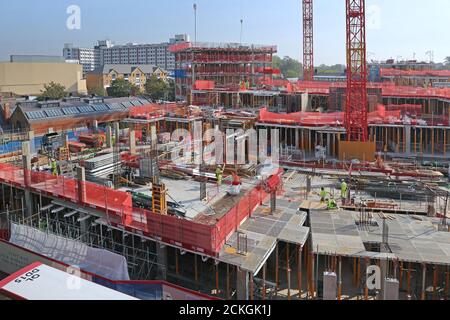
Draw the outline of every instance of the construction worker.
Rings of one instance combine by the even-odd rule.
[[[215,172],[217,181],[217,185],[220,186],[222,185],[223,171],[219,165],[218,167],[217,167]]]
[[[344,179],[342,179],[341,182],[341,194],[342,204],[345,205],[347,199],[348,193],[348,186]]]
[[[236,195],[240,194],[241,188],[242,183],[240,178],[235,171],[234,173],[233,171],[232,175],[232,179],[231,194]]]
[[[320,192],[319,195],[321,199],[320,201],[323,205],[326,201],[326,198],[328,194],[328,192],[324,189],[326,188],[322,187]]]
[[[327,209],[329,210],[333,210],[338,208],[337,204],[333,197],[329,197],[331,198],[327,199]]]
[[[52,175],[58,176],[57,163],[55,159],[52,159],[51,162],[51,171]]]

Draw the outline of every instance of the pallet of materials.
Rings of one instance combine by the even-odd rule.
[[[73,153],[79,153],[85,151],[87,147],[86,144],[77,142],[70,141],[72,142],[68,142],[68,147],[70,152]]]

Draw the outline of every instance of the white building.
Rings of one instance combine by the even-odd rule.
[[[73,46],[73,44],[68,43],[64,45],[63,54],[64,59],[68,61],[78,61],[82,65],[83,69],[83,76],[99,67],[100,58],[99,55],[100,53],[98,49],[92,48],[78,48]]]
[[[169,42],[157,44],[140,44],[130,43],[125,45],[107,46],[100,46],[100,65],[111,64],[145,64],[154,65],[166,70],[171,71],[175,70],[175,57],[169,50],[169,48],[172,44],[189,41],[190,40],[188,35],[175,35],[175,37],[169,40]]]

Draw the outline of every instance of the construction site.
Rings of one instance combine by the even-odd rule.
[[[295,81],[284,79],[272,63],[277,45],[189,42],[174,44],[176,103],[158,103],[142,98],[111,99],[97,98],[39,102],[12,99],[2,104],[3,118],[10,128],[0,134],[0,271],[5,276],[38,261],[64,271],[71,266],[78,266],[86,279],[141,299],[157,299],[150,287],[157,281],[172,289],[172,298],[188,299],[259,300],[447,300],[450,296],[450,223],[448,210],[450,190],[450,88],[433,86],[434,82],[450,82],[450,74],[433,70],[408,71],[382,68],[380,82],[370,82],[366,49],[365,0],[346,0],[347,65],[346,81],[328,82],[314,80],[313,0],[303,0],[303,77]]]

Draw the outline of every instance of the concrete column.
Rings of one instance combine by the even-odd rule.
[[[406,154],[410,154],[411,152],[411,126],[409,125],[404,127],[405,133],[406,148],[405,151]]]
[[[27,141],[22,144],[23,149],[25,149],[22,156],[23,163],[24,177],[24,182],[25,186],[24,193],[25,200],[24,198],[25,203],[24,204],[25,208],[24,208],[27,216],[31,216],[33,213],[33,209],[32,194],[29,188],[31,184],[31,156],[29,153],[29,142]]]
[[[86,195],[85,180],[86,182],[85,173],[85,168],[83,167],[77,167],[76,170],[77,175],[78,193],[78,198],[79,202],[84,202],[86,199]]]
[[[296,149],[300,149],[300,136],[299,129],[295,129],[295,147]]]
[[[112,140],[113,142],[112,135],[112,128],[110,124],[109,123],[106,127],[106,147],[108,148],[112,148],[113,146]]]
[[[135,130],[130,128],[129,133],[130,152],[132,154],[136,154],[136,143]]]
[[[64,148],[68,148],[68,141],[69,143],[68,134],[65,132],[63,132],[62,135],[62,145]]]
[[[115,143],[117,144],[119,143],[120,135],[120,125],[117,121],[115,124],[114,122],[114,129],[115,139]]]
[[[77,167],[76,170],[77,177],[78,191],[78,198],[79,202],[84,202],[86,198],[85,177],[85,168],[83,167]],[[81,241],[84,242],[86,241],[86,236],[85,236],[89,229],[89,219],[85,220],[83,219],[80,223]],[[80,213],[80,218],[84,218],[86,215],[82,213]]]
[[[97,120],[93,120],[93,125],[92,123],[93,131],[94,133],[98,133],[98,122]]]
[[[157,265],[158,263],[158,278],[161,280],[166,280],[167,278],[167,266],[168,262],[167,257],[167,247],[158,243],[156,243]]]
[[[27,138],[30,143],[30,153],[32,154],[36,153],[35,140],[35,136],[34,131],[29,131],[27,135]]]
[[[156,125],[151,125],[150,129],[151,143],[152,149],[156,148],[157,144],[157,134]]]
[[[236,288],[237,300],[249,301],[249,272],[242,270],[238,268],[237,271],[237,279]]]
[[[327,154],[329,157],[332,153],[331,142],[331,134],[329,133],[327,133]]]
[[[334,301],[332,300],[337,300],[337,274],[333,272],[324,272],[323,277],[323,300]]]
[[[394,301],[399,300],[399,281],[396,279],[385,279],[384,282],[385,291],[384,292],[383,300],[390,301]]]

